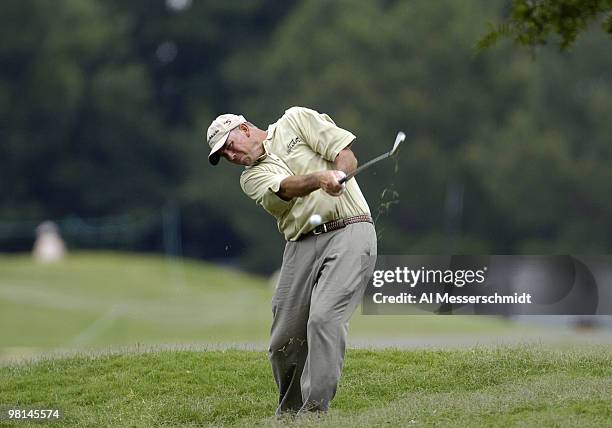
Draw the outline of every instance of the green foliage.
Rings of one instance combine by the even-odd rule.
[[[0,203],[0,213],[18,212],[25,218],[57,217],[74,214],[91,216],[150,209],[161,199],[169,196],[169,188],[178,183],[182,177],[180,151],[162,143],[162,128],[158,122],[148,72],[138,60],[130,56],[130,46],[125,42],[131,26],[126,15],[110,16],[101,2],[58,1],[53,3],[27,0],[2,2],[0,14],[9,25],[1,25],[3,43],[0,58],[9,66],[0,71],[0,79],[6,83],[10,108],[4,111],[3,143],[9,155],[1,160],[0,181],[4,197]],[[132,174],[136,165],[141,174]]]
[[[145,216],[170,203],[180,207],[184,253],[190,256],[228,260],[249,269],[269,273],[279,267],[283,244],[273,219],[241,193],[238,182],[240,168],[226,163],[210,168],[202,135],[217,113],[239,112],[264,129],[292,105],[303,105],[323,111],[359,137],[354,148],[361,162],[386,151],[398,129],[406,130],[409,136],[396,162],[378,166],[358,179],[376,217],[382,253],[517,252],[528,250],[609,252],[612,248],[612,207],[608,195],[612,177],[609,112],[612,108],[609,35],[596,29],[579,32],[599,17],[612,26],[605,14],[610,1],[513,2],[497,1],[334,1],[278,2],[259,0],[231,4],[218,0],[194,1],[187,10],[171,10],[164,1],[71,1],[11,0],[0,3],[0,137],[0,222],[126,215]],[[528,54],[501,43],[497,49],[475,54],[473,47],[489,21],[507,15],[523,20],[524,28],[505,20],[485,38],[524,36],[519,42],[536,45],[559,33],[560,42],[574,45],[573,52],[542,51],[535,63]],[[134,248],[159,250],[161,238],[145,237]],[[27,249],[31,244],[29,234],[21,246],[2,241],[3,249]],[[453,211],[451,201],[461,196],[461,209]]]
[[[503,99],[488,92],[485,72],[491,65],[487,58],[473,58],[469,49],[479,30],[472,24],[485,18],[487,9],[453,2],[364,2],[358,7],[352,7],[346,2],[311,1],[303,3],[279,28],[271,46],[261,55],[253,73],[240,83],[245,87],[239,104],[258,122],[275,118],[279,110],[297,104],[304,104],[330,113],[339,125],[351,130],[359,137],[354,149],[362,162],[384,151],[398,129],[407,129],[409,138],[401,153],[398,172],[382,167],[359,179],[374,212],[378,211],[378,197],[391,182],[396,182],[400,203],[390,211],[390,217],[381,217],[379,227],[386,228],[381,251],[406,249],[406,235],[435,233],[443,229],[446,220],[443,205],[448,181],[459,173],[454,167],[454,153],[470,135],[476,116],[482,121],[493,120]],[[388,247],[384,245],[391,235],[402,241]],[[264,93],[271,103],[260,103],[258,93]],[[229,72],[241,70],[238,65]]]
[[[510,38],[518,44],[531,47],[547,44],[551,35],[557,35],[561,50],[567,49],[574,43],[578,35],[584,32],[593,21],[600,22],[604,31],[612,36],[612,1],[608,0],[513,0],[509,17],[503,23],[496,25],[490,24],[488,33],[481,37],[477,44],[477,48],[482,50],[490,47],[503,38]]]
[[[522,252],[539,238],[550,244],[539,249],[551,252],[607,251],[611,244],[607,232],[612,218],[602,186],[611,157],[602,130],[611,131],[602,109],[611,101],[606,39],[589,33],[574,56],[550,52],[534,63],[529,56],[506,47],[475,56],[472,47],[488,17],[501,13],[503,4],[490,2],[477,5],[458,2],[368,2],[360,7],[350,7],[342,2],[305,2],[278,29],[271,47],[261,54],[255,70],[246,80],[240,75],[240,106],[259,123],[260,117],[273,119],[279,107],[303,104],[331,113],[338,124],[352,130],[358,137],[354,149],[362,162],[385,150],[397,129],[408,130],[408,139],[395,166],[388,164],[358,179],[374,213],[383,212],[377,226],[381,236],[379,247],[381,253]],[[446,206],[453,188],[463,188],[463,210],[456,219]],[[386,210],[387,201],[380,197],[389,188],[398,194],[398,203]],[[591,221],[596,221],[588,240],[577,238]],[[237,73],[239,58],[235,58],[228,71]],[[272,103],[260,103],[262,91]],[[583,162],[596,166],[586,170],[578,166]]]

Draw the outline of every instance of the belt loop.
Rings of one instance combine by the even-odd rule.
[[[321,225],[316,227],[312,232],[313,235],[319,235],[327,232],[327,224],[323,224]]]

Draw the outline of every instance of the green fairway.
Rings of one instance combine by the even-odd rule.
[[[321,418],[301,418],[294,422],[297,426],[505,426],[608,426],[612,417],[612,357],[608,347],[563,351],[532,347],[503,347],[447,351],[351,350],[348,354],[345,368],[336,399],[328,416]],[[20,364],[0,368],[0,403],[6,406],[44,408],[57,407],[64,412],[64,424],[71,426],[253,426],[278,424],[272,417],[277,397],[265,352],[232,350],[222,351],[152,351],[144,353],[131,352],[103,355],[85,355]]]
[[[271,318],[270,302],[273,287],[268,279],[205,263],[123,253],[73,253],[63,262],[52,265],[35,264],[28,255],[0,257],[0,323],[3,327],[0,333],[0,359],[31,355],[56,349],[107,348],[112,345],[197,343],[220,344],[245,343],[266,345]],[[351,338],[390,338],[433,337],[437,335],[466,335],[512,333],[521,330],[505,320],[487,317],[394,316],[363,316],[357,313],[351,323]]]

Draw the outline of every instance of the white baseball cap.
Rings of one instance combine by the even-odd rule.
[[[210,125],[207,132],[207,142],[211,149],[209,156],[209,162],[213,165],[217,165],[220,159],[218,151],[222,149],[226,142],[230,132],[232,130],[241,124],[248,121],[241,115],[229,114],[224,114],[217,117]]]

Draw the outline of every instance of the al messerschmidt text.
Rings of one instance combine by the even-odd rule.
[[[528,304],[532,303],[531,298],[531,294],[527,293],[514,293],[514,295],[501,295],[497,293],[485,296],[481,295],[473,296],[453,295],[449,293],[422,293],[420,298],[410,293],[401,293],[398,295],[387,296],[380,292],[373,294],[372,300],[377,304],[408,304],[425,303],[429,304],[433,303],[440,304]]]

